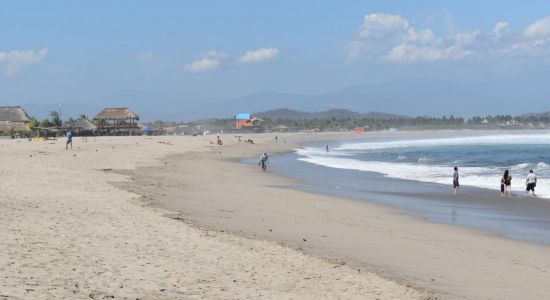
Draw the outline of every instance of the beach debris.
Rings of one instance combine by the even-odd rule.
[[[302,238],[302,239],[305,243],[307,241],[306,238]]]
[[[112,168],[105,168],[101,170],[105,172],[112,171]]]
[[[92,299],[103,299],[114,298],[114,296],[98,290],[94,290],[87,296]]]
[[[272,232],[272,229],[269,229],[269,232]]]

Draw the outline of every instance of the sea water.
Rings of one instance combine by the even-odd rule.
[[[538,178],[536,193],[541,197],[550,199],[550,133],[542,133],[522,133],[476,136],[464,136],[441,138],[430,138],[370,140],[359,142],[347,142],[331,147],[327,153],[324,145],[310,146],[295,150],[299,161],[326,167],[379,173],[387,177],[451,185],[454,165],[459,168],[460,185],[500,190],[500,180],[505,170],[510,170],[512,177],[512,188],[516,193],[525,191],[525,180],[529,170],[533,170]]]

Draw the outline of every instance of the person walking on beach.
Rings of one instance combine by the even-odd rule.
[[[258,160],[258,165],[260,165],[261,166],[263,171],[265,172],[267,168],[268,156],[266,152],[262,152],[264,153],[261,155],[259,162]]]
[[[504,174],[503,175],[502,180],[505,186],[504,189],[504,196],[508,195],[510,198],[511,194],[511,183],[512,177],[509,173],[509,170],[505,170]]]
[[[458,194],[458,190],[460,186],[459,183],[459,175],[457,166],[454,167],[453,181],[454,195],[456,195]]]
[[[326,148],[326,153],[329,153],[329,146],[327,143]]]
[[[72,149],[72,139],[73,135],[70,129],[67,133],[66,138],[67,136],[66,145],[66,150],[68,149],[69,143],[71,147],[71,151]]]
[[[534,174],[533,170],[530,170],[526,180],[526,191],[525,196],[529,196],[529,192],[531,191],[532,192],[532,196],[536,196],[535,194],[535,190],[537,179],[536,175]]]
[[[278,136],[275,136],[275,143],[278,143]]]

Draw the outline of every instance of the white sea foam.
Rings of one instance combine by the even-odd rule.
[[[517,134],[515,135],[495,135],[468,137],[446,138],[423,139],[405,140],[400,140],[380,142],[353,143],[345,144],[333,150],[359,150],[399,148],[414,147],[428,147],[452,145],[494,145],[517,144],[531,145],[534,144],[550,144],[550,134]]]
[[[298,149],[299,160],[310,163],[327,167],[380,173],[388,177],[452,185],[452,167],[441,165],[429,165],[429,158],[422,158],[416,163],[369,161],[364,161],[352,158],[351,151],[405,147],[427,147],[449,145],[459,145],[540,144],[550,144],[550,134],[537,134],[535,135],[508,135],[473,137],[464,137],[452,139],[429,139],[381,142],[350,144],[345,144],[328,155],[318,149],[312,148]],[[460,167],[460,179],[461,185],[473,186],[482,188],[493,189],[497,193],[500,188],[500,180],[503,171],[503,167]],[[525,189],[525,180],[526,170],[532,169],[537,172],[548,171],[550,166],[544,162],[534,163],[523,163],[508,167],[513,175],[512,188],[516,193],[522,193]],[[544,184],[547,179],[539,176],[539,182],[536,189],[539,196],[550,199],[550,185]],[[346,154],[340,156],[339,151]]]

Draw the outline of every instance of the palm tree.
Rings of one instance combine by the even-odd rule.
[[[49,115],[50,115],[52,123],[56,126],[61,126],[62,124],[62,122],[60,118],[59,112],[55,111],[51,111]]]

